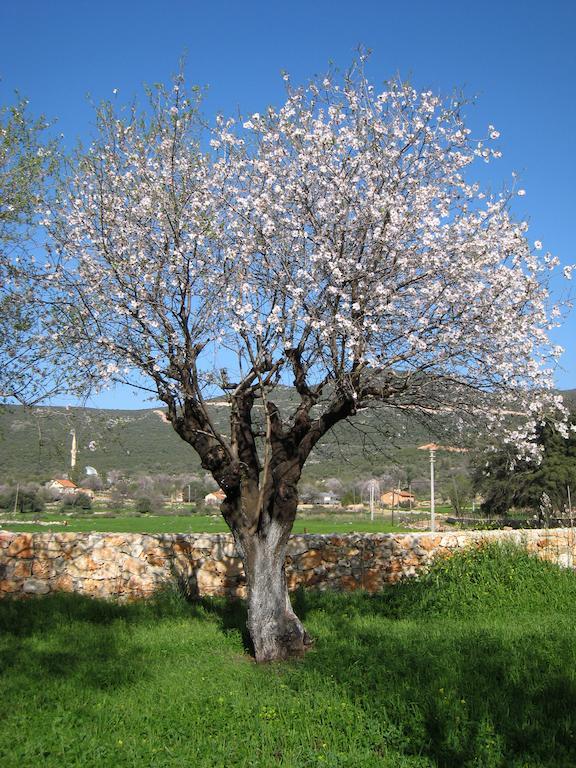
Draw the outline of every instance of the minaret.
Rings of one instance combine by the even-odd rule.
[[[70,433],[72,437],[71,452],[71,468],[73,471],[76,465],[77,449],[77,445],[76,434],[75,429],[71,429]]]

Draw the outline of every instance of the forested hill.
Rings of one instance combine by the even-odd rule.
[[[116,470],[127,473],[182,473],[199,471],[200,467],[198,458],[192,449],[177,436],[159,409],[113,410],[84,408],[2,406],[0,410],[0,482],[34,479],[43,480],[67,472],[70,464],[71,429],[77,431],[78,467],[94,466],[100,474]],[[338,475],[341,479],[353,479],[360,474],[379,471],[384,466],[396,462],[417,464],[424,468],[426,456],[416,450],[416,446],[436,439],[430,428],[404,414],[365,410],[358,414],[350,424],[343,424],[324,438],[310,458],[306,473],[311,480]],[[229,413],[227,405],[221,401],[213,401],[211,405],[212,415],[217,427],[225,434]],[[281,408],[288,409],[293,399],[293,390],[287,388],[277,391],[275,399]],[[576,407],[576,389],[562,393],[571,407]]]

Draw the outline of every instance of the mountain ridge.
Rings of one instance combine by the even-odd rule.
[[[196,473],[202,472],[199,459],[193,450],[176,435],[160,408],[113,409],[55,406],[0,406],[0,482],[11,482],[15,480],[43,480],[68,472],[70,462],[71,430],[76,430],[79,467],[94,466],[102,475],[114,470],[127,474]],[[390,411],[384,418],[381,410],[370,410],[360,412],[351,422],[340,425],[324,437],[311,456],[305,470],[305,477],[316,479],[324,477],[352,477],[376,471],[382,465],[411,463],[425,472],[426,456],[416,446],[436,440],[435,435],[411,415]],[[227,420],[226,403],[217,397],[209,405],[216,428],[225,433]],[[278,390],[275,399],[282,410],[286,410],[294,401],[294,390],[286,387]],[[576,389],[561,392],[569,408],[576,408]]]

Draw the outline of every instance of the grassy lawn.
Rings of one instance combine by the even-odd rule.
[[[516,550],[488,547],[477,553],[461,554],[437,566],[423,579],[393,587],[381,595],[297,593],[296,608],[317,640],[315,649],[299,662],[261,667],[254,665],[245,649],[243,605],[214,600],[189,605],[173,594],[154,602],[120,606],[69,596],[0,603],[0,764],[4,768],[119,767],[268,768],[272,767],[391,768],[565,768],[576,765],[576,575],[535,560]]]
[[[126,532],[149,533],[207,533],[230,532],[221,516],[140,516],[113,517],[107,518],[89,516],[72,518],[55,514],[45,516],[47,520],[55,521],[55,525],[38,525],[31,522],[11,524],[2,522],[2,527],[7,530],[30,532],[64,531],[69,532]],[[294,533],[339,533],[362,532],[389,532],[404,530],[382,519],[373,521],[351,515],[332,517],[305,517],[297,519],[294,528]],[[66,528],[61,524],[67,522]]]

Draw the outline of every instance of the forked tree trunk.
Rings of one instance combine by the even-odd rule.
[[[286,546],[291,525],[285,528],[277,521],[271,521],[265,533],[257,532],[242,541],[244,567],[247,581],[248,599],[248,629],[253,643],[256,662],[284,660],[301,656],[308,650],[312,643],[311,639],[293,610],[288,591],[285,572]]]

